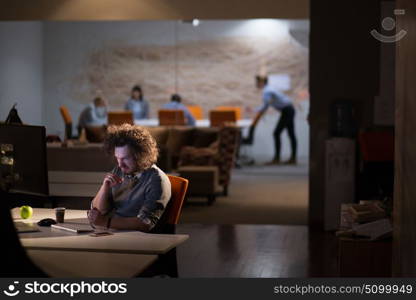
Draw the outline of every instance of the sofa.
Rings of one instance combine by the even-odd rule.
[[[59,143],[47,143],[47,157],[48,171],[61,171],[84,172],[109,172],[114,168],[115,162],[114,158],[107,154],[104,150],[101,143],[89,143],[85,145],[71,145],[64,147]]]

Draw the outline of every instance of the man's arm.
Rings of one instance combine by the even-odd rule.
[[[137,230],[145,232],[149,232],[152,228],[151,223],[147,224],[137,217],[122,217],[116,216],[112,217],[106,216],[102,214],[95,208],[89,212],[88,216],[90,220],[93,224],[97,226],[106,227],[114,229],[129,230]]]
[[[149,118],[149,105],[147,101],[146,100],[142,100],[146,102],[143,103],[144,113],[144,118],[147,119]]]
[[[135,217],[118,217],[116,216],[111,219],[110,226],[110,228],[115,229],[133,230],[137,230],[145,232],[149,232],[152,228],[150,224],[147,224],[141,221],[139,218]]]
[[[130,102],[128,99],[124,106],[124,110],[128,111],[131,110],[130,103]]]
[[[187,120],[187,125],[194,126],[195,126],[196,122],[195,118],[193,116],[186,107],[185,105],[184,112],[185,116]]]
[[[259,111],[254,118],[252,123],[251,126],[255,127],[263,115],[265,111]]]
[[[120,183],[121,183],[122,179],[115,175],[116,174],[108,173],[105,177],[103,183],[100,188],[97,194],[94,198],[92,202],[92,207],[98,209],[101,214],[105,214],[108,213],[111,208],[109,197],[111,190],[112,187]]]

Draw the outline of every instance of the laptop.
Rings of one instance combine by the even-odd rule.
[[[64,222],[66,223],[62,223],[52,224],[51,227],[55,229],[63,230],[75,233],[82,233],[93,232],[94,230],[91,226],[91,225],[85,223],[69,222]]]

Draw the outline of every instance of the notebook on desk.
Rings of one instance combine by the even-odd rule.
[[[19,233],[23,233],[36,232],[40,231],[36,224],[32,223],[26,223],[18,221],[14,222],[15,227],[17,232]]]
[[[94,230],[89,224],[81,223],[71,223],[67,222],[69,223],[59,223],[51,225],[52,228],[57,229],[64,230],[76,233],[80,233],[93,232]]]

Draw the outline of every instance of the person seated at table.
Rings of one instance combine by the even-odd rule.
[[[136,125],[125,124],[118,126],[109,126],[104,144],[105,149],[116,158],[117,165],[111,173],[106,174],[101,187],[91,204],[92,209],[88,213],[88,217],[92,225],[116,229],[136,230],[148,232],[157,224],[164,211],[171,196],[171,184],[167,175],[155,165],[158,154],[158,149],[155,141],[146,128]]]
[[[106,103],[102,97],[96,97],[88,106],[84,108],[80,115],[78,123],[78,128],[79,132],[87,126],[99,126],[107,124],[108,120],[107,118],[108,112]]]
[[[143,92],[140,86],[139,85],[135,85],[132,89],[131,94],[131,98],[126,102],[125,106],[125,110],[128,110],[133,112],[133,116],[135,120],[142,119],[148,119],[149,117],[149,106],[148,102],[144,99]]]
[[[163,109],[169,109],[180,110],[184,111],[185,118],[186,120],[186,124],[190,126],[195,126],[196,122],[195,119],[186,106],[181,103],[181,96],[177,94],[173,94],[171,97],[171,101],[170,102],[163,105]]]

